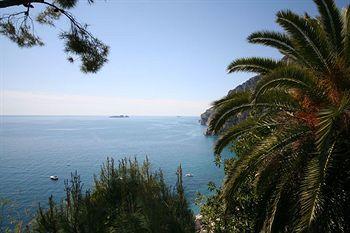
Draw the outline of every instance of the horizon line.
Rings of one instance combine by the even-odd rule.
[[[92,116],[99,117],[106,117],[122,115],[132,117],[199,117],[201,116],[193,115],[133,115],[123,114],[105,115],[93,115],[87,114],[83,115],[75,114],[39,114],[41,115],[35,114],[0,114],[0,117],[21,116],[25,117],[26,116],[66,116],[77,116],[77,117],[81,116],[94,117]]]

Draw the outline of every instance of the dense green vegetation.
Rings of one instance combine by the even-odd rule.
[[[254,192],[247,196],[249,200],[254,200],[257,195],[256,217],[254,223],[254,231],[261,232],[350,232],[350,105],[350,7],[340,10],[332,0],[315,0],[320,15],[314,18],[307,14],[300,16],[288,10],[278,12],[276,21],[285,32],[262,31],[251,34],[247,39],[254,44],[260,44],[278,49],[286,57],[280,61],[268,58],[253,57],[234,60],[228,67],[228,73],[241,71],[258,73],[261,77],[254,91],[232,93],[214,103],[215,112],[210,123],[210,129],[218,133],[232,116],[244,113],[249,115],[244,121],[225,130],[220,136],[215,147],[215,152],[218,156],[225,147],[230,145],[238,157],[228,161],[226,177],[222,190],[214,197],[220,199],[219,204],[215,203],[208,207],[213,208],[219,206],[223,209],[221,219],[237,227],[244,221],[252,221],[248,218],[237,220],[237,197],[242,197],[241,192],[251,185]],[[233,232],[226,223],[218,232]],[[246,208],[252,203],[248,202]]]
[[[253,186],[247,182],[246,184],[241,186],[238,191],[231,196],[231,207],[233,214],[229,213],[226,208],[225,203],[223,202],[221,197],[222,193],[222,189],[218,188],[212,183],[209,184],[209,190],[213,192],[212,195],[199,195],[196,201],[199,206],[201,206],[200,212],[202,228],[210,232],[254,232],[255,226],[255,222],[257,215],[257,197],[254,192]]]
[[[60,233],[87,233],[106,232],[131,233],[138,232],[181,233],[194,232],[194,217],[192,211],[188,208],[188,204],[185,198],[182,183],[182,170],[180,166],[177,172],[177,181],[176,186],[172,188],[166,185],[161,171],[151,171],[150,164],[147,159],[142,165],[138,164],[137,160],[132,160],[122,159],[116,166],[113,159],[109,160],[102,166],[99,176],[95,177],[94,185],[91,191],[84,191],[79,175],[73,173],[70,181],[65,183],[66,198],[59,203],[55,203],[54,198],[50,196],[47,208],[39,208],[37,215],[26,229],[19,224],[14,232]]]

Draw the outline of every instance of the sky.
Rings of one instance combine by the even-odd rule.
[[[275,22],[275,13],[283,9],[290,9],[301,14],[306,11],[313,16],[317,13],[316,7],[311,0],[159,0],[150,1],[140,0],[96,0],[94,5],[89,5],[86,0],[82,0],[71,12],[79,21],[87,23],[91,32],[104,42],[110,46],[109,62],[96,74],[85,74],[80,71],[78,62],[73,64],[68,63],[63,48],[63,42],[58,39],[58,33],[69,26],[67,21],[61,19],[56,28],[35,25],[36,32],[44,41],[46,46],[27,49],[22,49],[4,37],[0,35],[0,115],[113,115],[120,114],[153,116],[178,115],[198,116],[207,109],[212,101],[223,96],[229,91],[254,75],[245,73],[227,74],[226,67],[233,59],[252,56],[261,56],[279,59],[281,55],[275,50],[257,45],[249,44],[246,39],[250,33],[260,30],[281,30]],[[8,9],[1,9],[0,14],[22,10],[20,6]],[[336,0],[338,7],[344,7],[350,0]],[[32,13],[40,11],[41,7],[36,5]]]

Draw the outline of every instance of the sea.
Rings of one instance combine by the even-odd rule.
[[[80,176],[85,189],[91,189],[93,184],[93,175],[99,173],[102,164],[109,157],[117,161],[123,158],[137,158],[141,163],[147,156],[150,161],[154,170],[161,169],[168,184],[174,186],[176,181],[176,168],[181,164],[184,174],[191,173],[193,177],[183,177],[186,196],[194,213],[198,213],[199,209],[194,202],[198,192],[210,196],[207,186],[208,182],[213,182],[220,186],[224,176],[223,167],[216,166],[214,162],[213,145],[216,138],[204,136],[205,127],[199,124],[199,117],[150,117],[132,116],[128,118],[111,118],[107,116],[0,116],[0,198],[10,200],[12,212],[26,220],[30,219],[35,214],[39,204],[45,207],[49,196],[52,195],[57,202],[64,197],[64,181],[70,178],[72,172],[77,172]],[[52,175],[56,175],[60,178],[56,181],[48,179]],[[232,155],[226,150],[224,157]]]

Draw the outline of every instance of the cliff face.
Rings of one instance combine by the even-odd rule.
[[[229,91],[228,94],[235,92],[243,91],[248,90],[253,90],[256,84],[260,77],[261,76],[255,76],[251,78],[247,80],[247,81],[240,85],[235,88],[234,89]]]
[[[209,118],[213,111],[213,110],[212,106],[211,108],[207,109],[205,112],[200,115],[200,119],[201,117],[200,121],[201,125],[205,125],[208,126]]]
[[[227,95],[232,93],[237,92],[248,90],[252,90],[255,86],[260,77],[261,76],[254,76],[242,84],[233,89],[229,91]],[[210,118],[214,111],[214,110],[212,107],[208,109],[203,113],[202,113],[200,117],[201,117],[200,122],[203,125],[209,126],[208,125]],[[247,114],[242,114],[242,115],[238,117],[234,117],[227,122],[227,124],[223,128],[228,127],[239,122],[244,119],[245,119]],[[212,131],[211,133],[208,129],[205,133],[205,135],[212,135]]]

